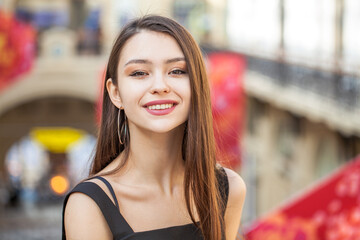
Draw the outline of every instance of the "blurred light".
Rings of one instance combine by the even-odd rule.
[[[54,153],[63,153],[67,152],[68,147],[73,144],[80,140],[84,135],[83,131],[70,128],[35,128],[29,133],[32,139],[44,146],[48,150]]]
[[[55,194],[61,195],[65,193],[69,188],[69,182],[67,178],[63,176],[59,175],[55,175],[57,176],[52,177],[50,181],[50,185],[52,190]]]

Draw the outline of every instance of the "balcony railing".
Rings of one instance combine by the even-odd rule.
[[[360,77],[357,76],[343,75],[336,73],[328,72],[303,66],[293,65],[287,63],[247,56],[247,60],[248,70],[256,72],[261,74],[267,76],[269,80],[278,85],[284,87],[289,86],[296,87],[302,90],[310,92],[327,99],[334,103],[339,107],[344,108],[349,111],[360,110]]]

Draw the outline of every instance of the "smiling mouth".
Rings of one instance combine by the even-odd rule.
[[[169,103],[171,104],[157,104],[148,106],[146,107],[150,110],[162,110],[171,108],[176,104],[172,103]]]

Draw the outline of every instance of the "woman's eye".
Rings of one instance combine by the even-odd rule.
[[[177,69],[172,71],[171,70],[170,74],[179,75],[186,74],[186,71],[179,69]]]
[[[131,72],[130,76],[135,77],[139,77],[147,75],[147,73],[142,71],[136,71],[132,73]]]

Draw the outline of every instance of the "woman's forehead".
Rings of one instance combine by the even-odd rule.
[[[167,34],[158,32],[152,31],[143,30],[132,37],[126,42],[121,52],[119,64],[122,65],[127,64],[125,63],[134,59],[142,59],[147,60],[152,62],[165,61],[169,59],[178,58],[184,58],[184,55],[179,45],[175,39],[171,36]]]

